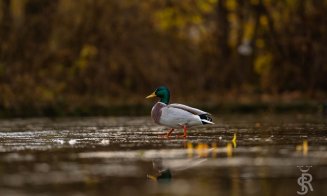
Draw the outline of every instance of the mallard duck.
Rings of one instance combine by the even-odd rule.
[[[175,104],[169,104],[170,98],[170,90],[166,87],[162,86],[157,88],[153,93],[146,97],[147,98],[157,97],[161,99],[152,107],[151,116],[155,123],[161,125],[172,128],[167,132],[166,136],[169,137],[176,128],[183,128],[184,132],[184,139],[187,135],[187,128],[197,126],[208,124],[213,124],[212,119],[210,114],[204,111],[188,106],[181,104],[173,103]]]
[[[168,167],[164,166],[163,162],[161,158],[160,158],[152,161],[153,165],[153,169],[155,170],[157,174],[156,175],[152,175],[148,174],[147,177],[149,179],[160,182],[167,182],[171,181],[172,175],[170,169]]]

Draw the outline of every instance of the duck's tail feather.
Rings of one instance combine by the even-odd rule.
[[[202,124],[214,124],[212,121],[212,119],[209,114],[200,114],[199,116],[201,120]]]

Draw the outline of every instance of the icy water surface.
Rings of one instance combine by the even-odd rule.
[[[185,139],[175,136],[182,134],[182,130],[176,130],[170,139],[161,136],[167,131],[162,127],[153,124],[149,117],[124,117],[92,118],[0,120],[0,195],[154,195],[297,195],[297,191],[301,191],[297,178],[301,177],[301,172],[297,166],[312,166],[308,172],[312,177],[311,184],[314,192],[308,191],[308,195],[327,195],[327,118],[323,116],[292,114],[288,115],[261,115],[215,116],[216,125],[189,129],[189,136]]]

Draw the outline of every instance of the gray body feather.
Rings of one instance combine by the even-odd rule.
[[[201,110],[194,108],[181,104],[171,104],[167,105],[161,102],[157,102],[153,107],[151,113],[151,115],[155,122],[158,124],[173,128],[179,128],[184,126],[185,125],[188,127],[196,126],[205,124],[202,122],[213,124],[215,124],[211,122],[206,120],[201,119],[199,115],[210,115],[210,114]]]

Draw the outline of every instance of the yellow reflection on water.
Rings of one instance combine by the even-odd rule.
[[[188,142],[187,145],[187,153],[189,158],[193,157],[193,144],[190,142]]]
[[[236,138],[237,140],[236,134],[235,132],[232,140],[233,146],[235,148],[237,147]]]
[[[204,143],[203,146],[203,157],[208,157],[208,154],[209,150],[208,152],[209,147],[208,149],[208,144]]]
[[[211,145],[206,143],[203,143],[193,144],[190,142],[186,143],[184,143],[184,145],[187,149],[187,152],[188,158],[192,158],[195,156],[202,158],[205,158],[211,156],[212,158],[216,158],[218,154],[218,147],[217,143],[212,143]],[[237,136],[235,132],[231,141],[227,143],[226,148],[226,153],[227,157],[232,157],[233,153],[233,148],[236,148],[237,146]],[[224,153],[224,148],[222,148],[223,150]],[[210,146],[211,148],[208,147]]]
[[[302,145],[303,147],[303,154],[305,157],[308,153],[308,141],[306,140],[304,140]]]
[[[147,178],[154,181],[157,181],[157,177],[153,176],[154,175],[147,174]]]
[[[198,156],[201,157],[202,155],[203,149],[202,145],[204,144],[200,143],[196,146],[196,151]]]
[[[208,155],[208,144],[204,143],[199,143],[196,148],[198,156],[201,157],[207,157]]]
[[[214,159],[217,155],[217,144],[215,143],[211,144],[211,148],[208,147],[210,146],[206,143],[200,143],[196,145],[194,145],[190,142],[188,142],[186,146],[187,146],[187,154],[189,158],[193,158],[194,156],[198,157],[203,158],[209,157],[211,155]]]
[[[308,142],[306,138],[305,141],[304,139],[302,145],[297,145],[296,147],[296,151],[298,152],[302,152],[303,156],[307,156],[309,148]]]
[[[214,143],[212,145],[212,157],[215,158],[217,157],[217,151],[218,153],[217,145],[218,144]]]
[[[232,154],[233,148],[231,143],[228,143],[226,147],[227,158],[228,157],[232,157]]]

